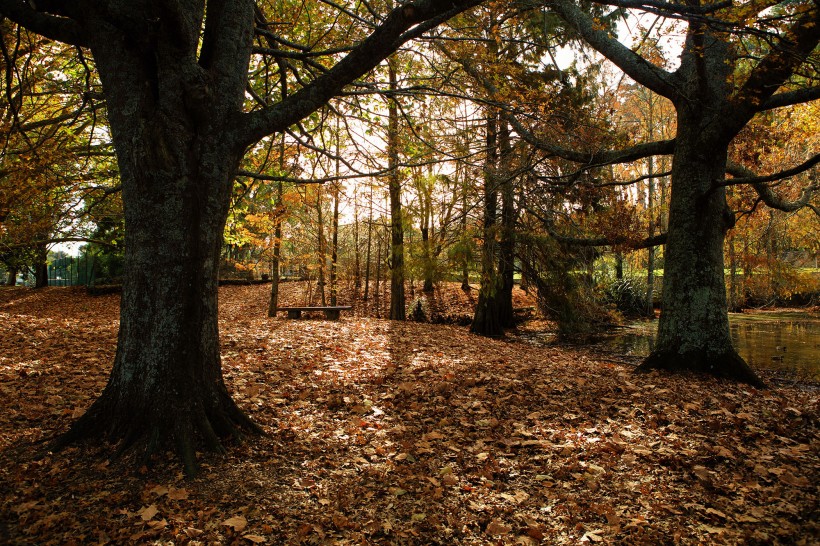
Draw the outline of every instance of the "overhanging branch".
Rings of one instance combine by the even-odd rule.
[[[815,183],[802,189],[800,197],[794,200],[790,201],[776,194],[774,190],[763,181],[761,181],[771,177],[762,177],[758,176],[752,171],[740,165],[729,162],[726,169],[727,173],[731,174],[739,179],[746,179],[748,184],[752,186],[763,202],[769,207],[786,212],[793,212],[802,208],[807,207],[813,210],[816,214],[820,215],[817,208],[809,202],[819,188]],[[796,170],[806,164],[804,164],[795,168]],[[811,161],[816,159],[819,156],[815,156]],[[762,180],[755,183],[754,180]],[[774,181],[779,178],[773,178]]]

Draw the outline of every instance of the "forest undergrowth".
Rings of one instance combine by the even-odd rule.
[[[188,481],[172,455],[147,469],[126,458],[110,461],[112,446],[84,444],[38,458],[45,445],[85,410],[105,386],[117,342],[118,295],[89,296],[79,288],[1,289],[0,297],[0,544],[427,544],[816,544],[820,537],[817,485],[820,481],[820,398],[816,390],[787,387],[760,390],[711,378],[659,374],[633,375],[631,367],[580,348],[535,346],[512,340],[492,340],[470,335],[465,326],[387,321],[348,312],[339,320],[267,318],[267,286],[226,286],[220,289],[220,324],[225,380],[237,401],[268,434],[229,446],[226,456],[202,454],[200,476]],[[455,317],[471,296],[445,290],[436,303]],[[283,283],[282,304],[302,304],[297,283]],[[516,305],[529,304],[520,293]]]

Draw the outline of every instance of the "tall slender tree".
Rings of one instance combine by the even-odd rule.
[[[396,93],[398,89],[397,75],[395,65],[392,60],[388,60],[389,90],[391,94],[388,99],[387,153],[388,157],[388,189],[390,210],[391,230],[390,259],[389,259],[391,279],[390,288],[391,292],[389,318],[393,320],[406,320],[405,300],[404,233],[404,226],[401,191],[402,180],[399,165],[399,117]]]

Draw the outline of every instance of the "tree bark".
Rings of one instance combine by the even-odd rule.
[[[334,184],[334,200],[332,226],[331,255],[330,284],[330,306],[337,306],[337,284],[338,252],[339,211],[339,189],[338,184]],[[339,171],[337,161],[337,177]]]
[[[282,216],[282,210],[277,211],[277,217],[274,229],[274,241],[273,254],[271,262],[271,287],[268,311],[268,317],[275,317],[278,311],[278,305],[281,263]],[[283,185],[281,181],[277,184],[277,207],[281,210],[283,206]],[[280,168],[282,165],[280,158]]]
[[[390,254],[391,290],[389,319],[394,320],[406,320],[404,280],[404,243],[403,220],[401,197],[401,180],[398,166],[399,160],[399,125],[398,110],[395,97],[391,96],[388,100],[388,129],[387,142],[389,175],[388,179],[391,219],[391,239]],[[388,62],[389,80],[389,87],[392,92],[397,90],[397,77],[392,59]]]
[[[501,171],[501,201],[502,199],[499,251],[499,274],[501,287],[498,305],[499,320],[504,327],[515,327],[512,294],[514,286],[515,254],[515,225],[516,219],[514,197],[515,188],[514,181],[511,175],[512,148],[510,142],[510,131],[507,122],[501,119],[499,129],[499,146],[501,153],[500,161]]]
[[[462,278],[461,289],[467,293],[472,289],[469,283],[469,240],[467,236],[468,205],[467,200],[468,191],[467,184],[467,177],[464,175],[461,187],[461,212],[460,216],[461,236],[462,253],[461,266],[461,274]]]
[[[121,175],[125,222],[125,270],[117,351],[107,387],[90,408],[55,444],[55,449],[80,439],[102,435],[119,442],[121,450],[140,444],[146,457],[173,445],[189,476],[197,471],[195,453],[201,443],[210,450],[222,451],[221,439],[261,430],[235,405],[224,384],[221,367],[217,317],[218,264],[234,175],[245,148],[230,137],[232,117],[242,103],[246,65],[238,63],[213,91],[195,85],[197,66],[180,62],[180,48],[196,49],[194,33],[184,36],[155,35],[149,44],[123,37],[118,30],[101,20],[90,44],[103,85]],[[248,60],[253,17],[239,9],[225,16],[245,45],[234,45],[237,57]],[[200,61],[207,65],[208,52],[203,51]],[[195,21],[187,21],[192,29],[199,28]],[[200,107],[206,99],[209,109]]]
[[[756,113],[775,105],[795,104],[809,99],[809,94],[775,93],[806,61],[820,42],[820,10],[815,5],[794,15],[777,34],[767,52],[751,67],[737,65],[738,55],[730,50],[735,40],[739,43],[744,38],[732,36],[707,22],[692,19],[689,23],[678,69],[671,73],[652,63],[618,41],[576,3],[569,0],[551,0],[550,6],[590,44],[640,84],[672,101],[677,113],[677,135],[674,146],[668,233],[658,346],[638,369],[658,368],[703,371],[759,385],[763,384],[732,348],[729,335],[723,267],[723,239],[734,218],[727,211],[724,189],[718,184],[725,176],[728,145]]]
[[[360,229],[359,206],[358,197],[354,196],[354,216],[353,223],[354,261],[354,288],[357,295],[362,286],[361,273],[361,259],[360,238],[359,227]]]
[[[281,132],[322,107],[349,84],[373,69],[405,42],[481,1],[455,0],[446,3],[422,0],[391,10],[370,33],[333,66],[274,103],[250,112],[243,110],[256,18],[265,19],[252,0],[181,2],[27,2],[0,0],[0,14],[42,36],[90,49],[100,78],[121,176],[126,228],[126,263],[117,354],[109,382],[99,399],[55,444],[55,449],[80,438],[106,435],[124,447],[142,442],[148,455],[163,449],[165,443],[175,446],[189,475],[194,472],[197,438],[210,448],[220,450],[220,436],[238,436],[241,430],[260,430],[235,406],[222,380],[217,332],[217,276],[222,235],[228,209],[233,176],[246,149],[267,136]]]
[[[500,293],[502,289],[501,279],[497,270],[497,217],[498,195],[497,163],[498,159],[497,148],[497,114],[494,112],[488,116],[486,126],[487,156],[485,163],[484,184],[484,211],[482,253],[482,269],[481,284],[473,320],[470,331],[474,333],[490,337],[503,337],[504,333],[503,325],[500,319],[499,307]]]
[[[367,301],[369,296],[369,291],[371,267],[372,237],[373,225],[373,189],[371,184],[370,189],[370,194],[367,227],[367,237],[365,263],[365,280],[363,297],[363,301]]]
[[[725,171],[729,143],[715,137],[709,126],[710,116],[704,117],[700,109],[679,107],[677,144],[672,167],[672,182],[663,289],[663,308],[659,322],[656,347],[638,369],[642,371],[655,368],[670,370],[692,370],[735,379],[759,386],[763,384],[733,348],[729,329],[724,272],[723,244],[726,232],[733,224],[733,217],[726,204],[725,189],[712,187],[712,181],[719,179]]]
[[[7,274],[8,276],[5,283],[6,286],[15,286],[18,273],[18,269],[15,267],[11,267],[7,266]]]
[[[241,436],[241,430],[259,432],[259,428],[236,406],[227,390],[222,377],[217,319],[217,271],[233,173],[238,164],[239,154],[182,128],[179,121],[159,115],[142,127],[127,124],[134,132],[147,131],[155,137],[129,140],[120,124],[111,122],[120,158],[124,197],[126,230],[125,261],[131,266],[125,271],[118,345],[112,373],[104,391],[91,407],[57,443],[59,447],[77,439],[102,434],[121,441],[121,450],[139,442],[144,445],[146,457],[158,452],[167,442],[174,446],[189,475],[195,473],[196,438],[201,438],[209,450],[222,451],[220,438]],[[138,157],[141,169],[129,168]],[[161,275],[151,273],[159,266]],[[145,143],[158,142],[158,148]]]
[[[35,252],[34,274],[35,280],[35,288],[43,288],[49,286],[47,258],[47,247],[44,245],[37,245]]]

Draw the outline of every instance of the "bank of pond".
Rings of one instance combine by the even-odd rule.
[[[813,381],[820,381],[820,315],[792,310],[786,311],[758,311],[729,314],[730,328],[733,342],[739,354],[755,369],[775,370]],[[647,356],[654,347],[657,330],[657,320],[649,321],[636,321],[614,331],[601,340],[602,345],[614,352],[638,356]]]

